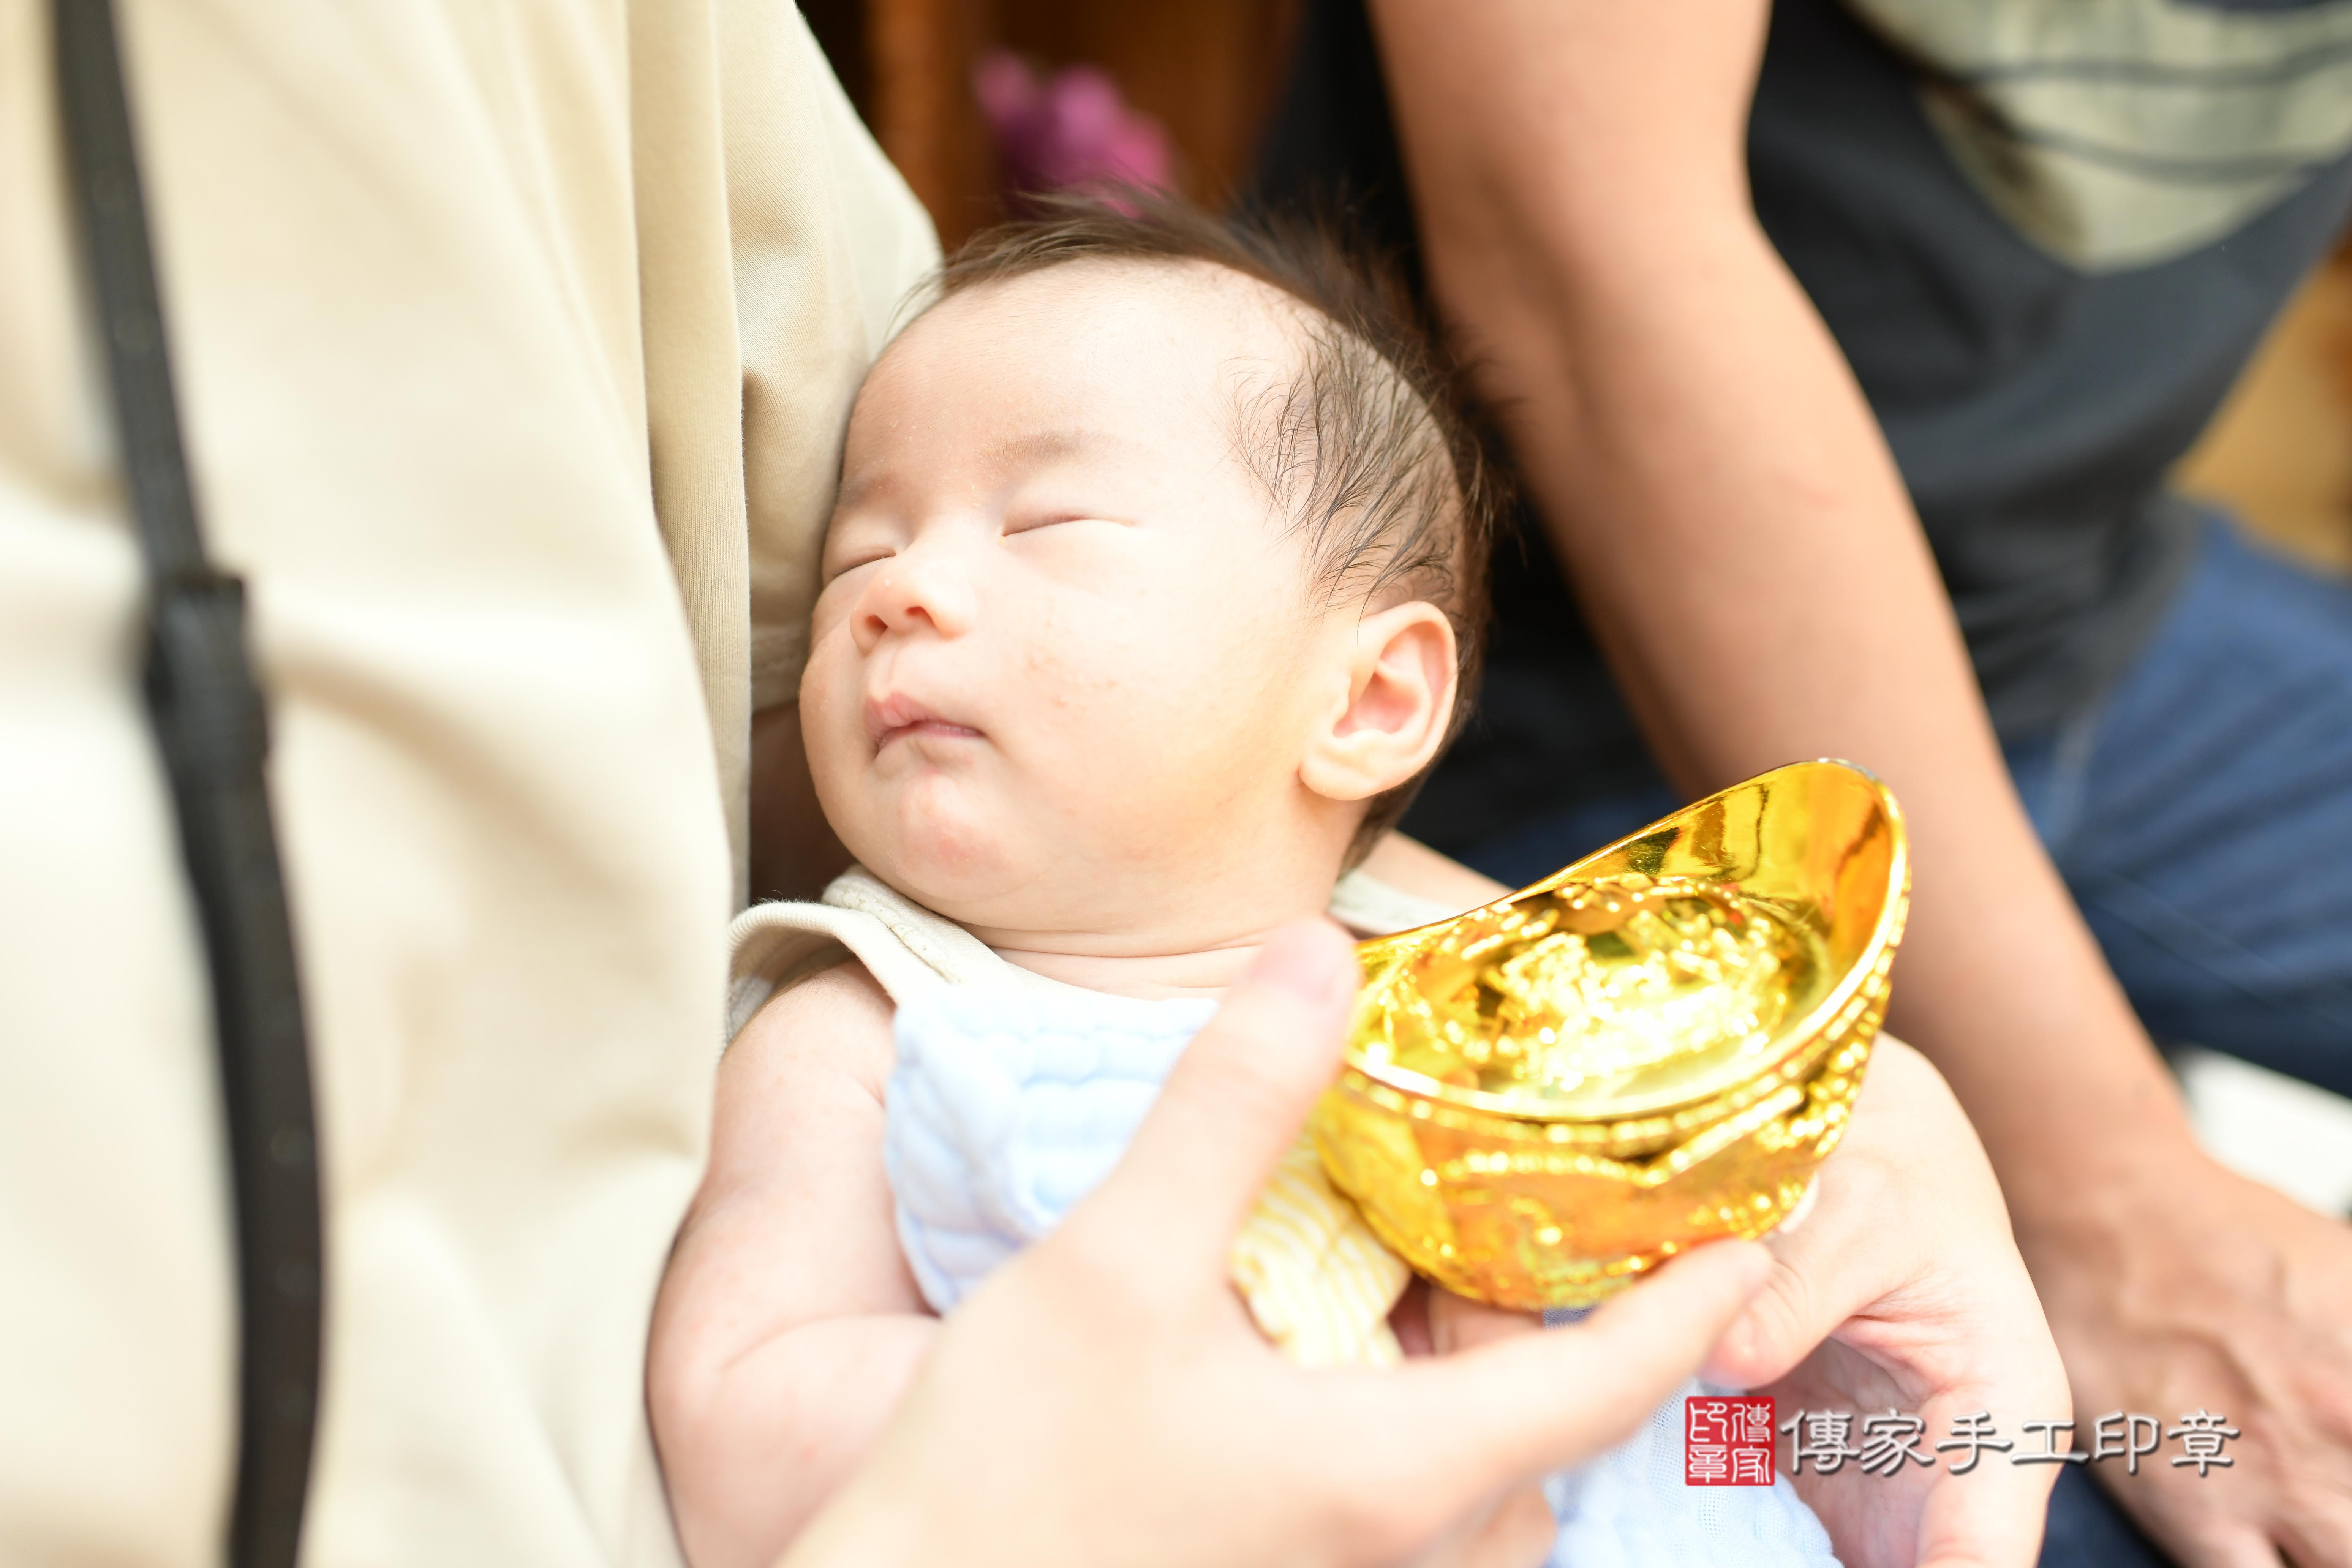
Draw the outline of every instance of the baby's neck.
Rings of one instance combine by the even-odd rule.
[[[1305,875],[1256,878],[1244,897],[1198,885],[1122,912],[1096,908],[1084,919],[1074,913],[1067,927],[1030,919],[1014,927],[967,921],[965,928],[1006,961],[1042,977],[1089,990],[1139,998],[1219,995],[1242,977],[1275,931],[1288,921],[1325,912],[1336,877],[1336,868],[1325,866]]]
[[[1017,966],[1047,979],[1093,991],[1141,998],[1218,995],[1236,982],[1248,968],[1274,927],[1242,928],[1222,938],[1157,944],[1145,940],[1114,944],[1098,937],[1081,940],[1051,933],[973,931],[999,955]]]
[[[1042,977],[1084,989],[1139,998],[1217,996],[1242,978],[1274,932],[1287,922],[1325,913],[1340,873],[1347,842],[1335,825],[1307,823],[1303,830],[1234,831],[1233,841],[1161,863],[1103,868],[1073,862],[1050,867],[999,893],[926,898],[927,889],[900,889],[960,925],[1006,961]]]

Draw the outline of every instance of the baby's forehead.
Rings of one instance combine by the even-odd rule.
[[[1103,261],[1088,258],[961,289],[917,317],[882,355],[861,390],[850,422],[837,514],[877,496],[918,493],[984,495],[1048,468],[1086,481],[1115,480],[1088,502],[1150,509],[1172,492],[1222,493],[1227,505],[1255,507],[1266,500],[1263,479],[1248,458],[1250,412],[1262,390],[1295,381],[1303,363],[1288,295],[1227,268],[1191,260]]]

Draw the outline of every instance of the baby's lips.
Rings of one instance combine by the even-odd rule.
[[[901,693],[892,692],[879,697],[869,697],[864,705],[863,717],[869,741],[878,746],[889,733],[936,717],[928,707]]]
[[[943,715],[930,706],[903,693],[892,692],[878,698],[869,698],[865,706],[864,718],[869,742],[878,749],[893,737],[922,728],[936,727],[939,731],[961,733],[975,736],[981,733],[976,728]]]

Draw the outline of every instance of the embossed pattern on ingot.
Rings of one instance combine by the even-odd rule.
[[[1899,815],[1884,788],[1857,769],[1826,762],[1783,768],[1698,804],[1506,900],[1438,925],[1364,944],[1368,973],[1343,1078],[1318,1105],[1310,1130],[1335,1183],[1357,1200],[1375,1231],[1418,1269],[1460,1292],[1518,1309],[1591,1303],[1693,1244],[1770,1230],[1803,1200],[1817,1165],[1843,1136],[1884,1012],[1889,972],[1907,908],[1907,862]]]
[[[1485,1091],[1559,1095],[1741,1040],[1765,1045],[1785,1015],[1815,1000],[1826,968],[1816,935],[1764,900],[1749,900],[1691,877],[1655,878],[1632,872],[1561,885],[1515,901],[1488,921],[1464,921],[1397,968],[1378,997],[1377,1037],[1365,1048],[1441,1084]]]

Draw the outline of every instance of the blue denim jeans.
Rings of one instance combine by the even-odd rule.
[[[2199,1044],[2352,1095],[2352,584],[2322,578],[2262,552],[2217,518],[2189,581],[2146,652],[2104,700],[2054,734],[2009,748],[2010,767],[2029,814],[2143,1021],[2159,1042]],[[1664,783],[1573,807],[1478,842],[1462,858],[1496,879],[1520,886],[1680,805]],[[2088,1479],[2070,1466],[2053,1500],[2043,1568],[2158,1563]]]
[[[2044,741],[2011,749],[2010,764],[2029,812],[2147,1026],[2160,1042],[2203,1044],[2345,1094],[2352,1094],[2352,584],[2320,578],[2258,551],[2217,521],[2189,585],[2152,646],[2104,704]]]

